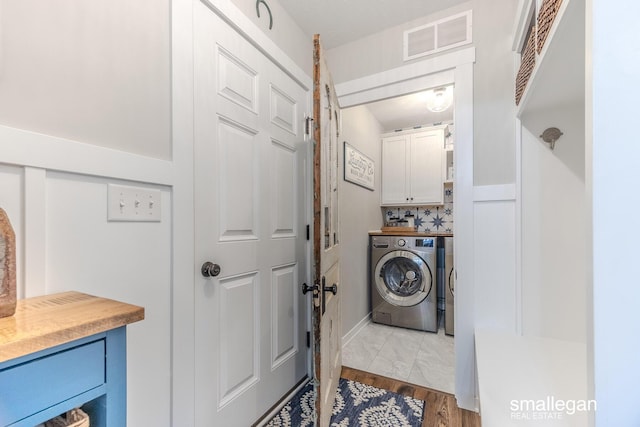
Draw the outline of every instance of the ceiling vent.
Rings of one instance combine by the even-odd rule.
[[[404,32],[404,60],[406,61],[461,46],[472,42],[472,11],[471,10],[455,15],[425,25],[408,30]]]

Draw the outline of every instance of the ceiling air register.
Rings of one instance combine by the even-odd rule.
[[[467,44],[472,43],[472,11],[471,10],[411,29],[404,32],[404,60],[407,61]]]

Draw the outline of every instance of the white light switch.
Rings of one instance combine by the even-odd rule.
[[[108,221],[154,222],[159,222],[161,219],[161,205],[160,200],[161,194],[159,190],[154,190],[145,188],[108,184]]]

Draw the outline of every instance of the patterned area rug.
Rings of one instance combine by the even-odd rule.
[[[330,427],[418,427],[422,425],[424,401],[400,395],[396,393],[353,381],[340,378],[336,400],[334,404]],[[315,394],[312,384],[308,384],[300,390],[266,426],[271,427],[309,427],[314,425],[314,400]]]

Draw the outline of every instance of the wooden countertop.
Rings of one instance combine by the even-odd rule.
[[[453,237],[453,233],[432,233],[405,231],[385,231],[375,230],[373,231],[369,231],[369,236],[386,236],[384,235],[415,237]]]
[[[144,308],[112,300],[73,291],[20,300],[18,302],[14,316],[0,318],[0,363],[9,360],[72,341],[139,321],[144,319]]]

